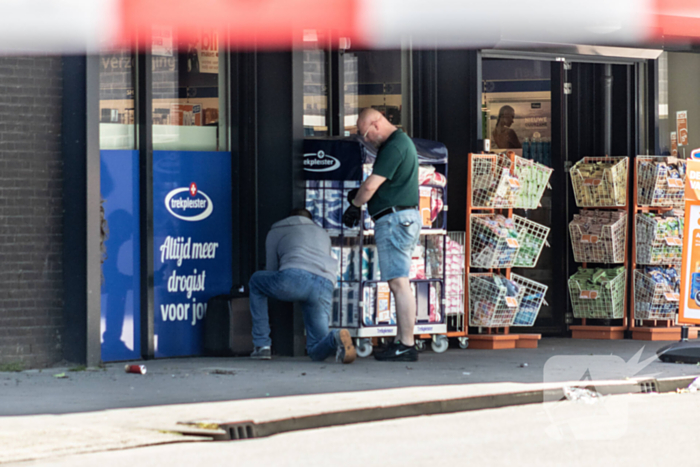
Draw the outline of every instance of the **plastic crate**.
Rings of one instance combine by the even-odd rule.
[[[469,325],[477,327],[501,327],[511,325],[518,311],[519,305],[525,291],[524,287],[520,287],[518,293],[514,296],[508,296],[506,287],[493,282],[494,278],[503,278],[499,275],[490,273],[483,274],[469,274],[469,302],[470,308]]]
[[[520,216],[514,215],[513,218],[516,228],[520,234],[520,246],[514,264],[515,267],[529,268],[534,268],[536,265],[542,250],[547,241],[546,240],[551,229],[547,227]]]
[[[569,226],[573,252],[575,261],[583,263],[597,263],[616,264],[623,263],[625,258],[625,247],[627,231],[627,215],[625,212],[621,218],[611,224],[601,226],[603,231],[599,234],[592,234],[585,230],[583,226],[572,221]]]
[[[637,205],[642,206],[673,207],[684,206],[684,192],[686,168],[686,160],[663,156],[636,156],[637,176]]]
[[[622,319],[624,315],[625,289],[626,275],[623,268],[620,273],[613,277],[600,281],[596,284],[589,284],[579,278],[577,273],[569,279],[568,283],[574,318],[603,319]]]
[[[515,174],[520,184],[520,188],[516,193],[515,207],[522,209],[536,209],[540,206],[540,202],[545,190],[548,186],[553,169],[528,159],[517,156],[515,158]]]
[[[636,243],[636,262],[641,265],[680,265],[682,261],[683,217],[664,218],[660,217],[653,217],[640,213],[636,217],[635,227],[636,231],[635,239]],[[662,228],[662,223],[666,225],[670,228]],[[676,228],[670,225],[675,223]]]
[[[545,297],[548,287],[532,280],[516,274],[511,274],[511,280],[523,288],[524,292],[517,312],[512,324],[514,326],[533,326],[541,307],[545,301]]]
[[[577,162],[570,170],[571,179],[576,201],[577,207],[622,207],[627,205],[628,157],[584,157],[581,161]]]
[[[512,161],[506,154],[472,154],[471,161],[471,177],[470,184],[472,201],[472,206],[476,208],[514,208],[517,194],[520,188],[520,184],[516,177],[511,175]]]
[[[665,319],[674,319],[679,307],[679,294],[669,287],[656,282],[647,274],[640,270],[636,270],[634,276],[635,292],[635,319],[640,320]]]
[[[446,239],[445,256],[445,297],[446,301],[445,310],[446,315],[464,315],[465,259],[465,232],[449,232]]]
[[[471,267],[475,267],[488,269],[497,268],[510,268],[514,266],[520,245],[520,235],[514,225],[512,230],[517,236],[508,237],[499,235],[493,228],[494,216],[489,214],[472,214],[470,218],[470,236],[471,254],[470,263]]]

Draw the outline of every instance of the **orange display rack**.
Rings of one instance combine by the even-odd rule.
[[[633,224],[631,234],[632,253],[630,263],[630,276],[629,280],[630,286],[629,329],[634,340],[659,341],[679,341],[681,337],[681,326],[675,325],[675,318],[663,319],[636,319],[635,285],[637,265],[637,216],[644,213],[662,214],[682,205],[683,200],[681,195],[678,205],[658,206],[647,205],[640,205],[640,195],[639,191],[640,181],[640,166],[642,162],[651,162],[655,159],[666,158],[665,156],[637,156],[634,163],[633,190],[633,201],[631,213]],[[698,338],[698,327],[689,327],[689,338]],[[674,265],[670,260],[666,263],[657,263],[656,265],[668,267]],[[676,265],[680,270],[680,263],[676,260]]]
[[[471,265],[471,219],[473,214],[493,214],[500,213],[512,219],[513,208],[488,208],[481,206],[475,206],[473,195],[473,187],[469,186],[467,193],[465,252],[464,297],[464,317],[463,330],[449,332],[447,337],[468,337],[469,343],[469,348],[493,350],[500,349],[527,348],[537,348],[541,334],[511,334],[508,326],[484,327],[479,328],[481,332],[469,334],[469,316],[470,310],[469,291],[469,280]],[[469,153],[468,158],[467,180],[472,183],[474,171],[473,163],[476,158],[497,158],[497,154],[479,154]],[[511,276],[511,268],[488,268],[488,272],[500,272],[509,280]],[[511,162],[511,176],[515,172],[515,152],[509,151],[507,155]]]
[[[612,325],[589,325],[586,318],[580,318],[581,324],[570,325],[569,328],[572,333],[572,338],[579,339],[621,340],[625,338],[625,333],[628,328],[628,322],[627,313],[623,311],[623,317],[620,324]],[[630,204],[629,187],[629,182],[630,178],[629,173],[629,157],[628,159],[627,176],[625,184],[625,192],[627,193],[625,199],[625,205],[621,206],[588,206],[584,207],[578,206],[582,209],[611,210],[623,210],[627,211]],[[629,250],[629,236],[628,234],[625,244],[624,260],[622,264],[625,268],[626,274],[629,274],[629,260],[628,256]],[[604,157],[589,157],[584,159],[604,161],[602,160],[611,159],[607,156]],[[625,290],[623,310],[627,309],[627,295],[628,290]],[[587,268],[589,264],[584,262],[581,267]],[[629,213],[627,227],[629,230]]]

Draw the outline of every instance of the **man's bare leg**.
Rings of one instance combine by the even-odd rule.
[[[409,279],[404,277],[389,280],[388,283],[396,301],[397,325],[398,330],[397,336],[401,343],[407,346],[414,346],[414,327],[416,316],[416,305],[415,298],[411,289]]]

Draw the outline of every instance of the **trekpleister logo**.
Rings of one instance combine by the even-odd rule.
[[[175,217],[181,220],[193,222],[203,220],[210,216],[213,211],[213,204],[209,196],[199,190],[195,182],[192,182],[189,187],[181,187],[173,190],[168,193],[165,198],[165,206],[169,213]]]
[[[304,154],[304,159],[303,163],[305,171],[314,172],[328,172],[336,170],[342,165],[337,158],[326,154],[324,151],[320,150],[315,153],[308,153]]]

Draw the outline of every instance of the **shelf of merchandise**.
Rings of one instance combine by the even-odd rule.
[[[306,182],[306,207],[311,211],[315,222],[326,230],[331,238],[332,247],[338,256],[339,274],[334,292],[330,328],[346,328],[355,340],[359,355],[365,357],[372,353],[372,345],[382,338],[390,338],[396,335],[397,329],[391,310],[382,309],[381,320],[377,315],[379,306],[377,284],[381,282],[374,277],[364,277],[362,270],[365,248],[374,242],[373,224],[363,208],[363,218],[358,227],[348,229],[342,223],[341,217],[348,205],[347,194],[351,189],[359,187],[361,183],[371,172],[371,148],[357,138],[316,138],[305,140],[305,153],[314,154],[320,149],[330,154],[323,145],[330,145],[336,156],[343,160],[343,168],[359,164],[359,177],[355,179],[339,179],[333,174],[326,179],[313,174]],[[433,339],[433,351],[442,352],[448,348],[444,310],[444,270],[442,266],[424,279],[411,279],[418,306],[428,306],[430,319],[417,319],[413,332],[421,337]],[[422,187],[440,190],[436,195],[443,203],[432,204],[436,199],[432,193],[428,205],[431,212],[431,225],[426,225],[421,231],[421,241],[425,244],[441,244],[440,251],[444,253],[444,240],[446,233],[447,199],[447,187],[445,183],[432,183],[428,180]],[[422,166],[431,165],[441,175],[440,179],[446,181],[448,164],[447,157],[432,158],[421,153],[419,148],[419,162]],[[372,298],[365,295],[373,293],[370,288],[374,288],[374,302],[370,304],[364,302]],[[429,152],[431,148],[423,142],[422,147]],[[366,312],[373,315],[365,323]],[[387,292],[383,281],[382,294]],[[429,261],[426,252],[425,261]],[[385,319],[387,312],[390,319]]]
[[[635,319],[635,289],[636,271],[638,266],[646,266],[637,264],[637,248],[636,244],[637,236],[636,227],[638,215],[646,213],[662,214],[675,209],[682,209],[684,205],[684,200],[681,194],[679,202],[665,206],[639,205],[639,166],[642,161],[652,161],[656,159],[665,159],[669,156],[637,156],[634,163],[633,194],[633,224],[631,232],[631,245],[632,251],[630,263],[630,288],[629,327],[633,339],[637,340],[658,341],[679,341],[681,337],[681,326],[676,325],[675,319],[662,319],[640,320]],[[668,262],[655,265],[664,267],[675,266],[680,274],[680,262]],[[698,327],[689,327],[689,338],[698,338]]]
[[[624,296],[622,324],[618,325],[589,325],[586,318],[581,318],[581,324],[574,325],[570,325],[569,328],[572,332],[572,338],[579,339],[622,340],[625,336],[625,332],[628,328],[628,319],[627,314],[624,310],[627,310],[627,303],[628,289],[626,288]],[[629,182],[630,178],[629,174],[631,170],[628,157],[627,176],[625,190],[626,195],[625,197],[626,203],[622,206],[601,206],[579,207],[581,209],[608,210],[623,210],[627,211],[630,203],[629,186]],[[625,274],[629,274],[629,238],[627,238],[625,244],[624,260],[622,264],[625,269]],[[604,160],[610,158],[606,157],[585,158],[590,159]],[[589,263],[581,263],[583,268],[587,268]],[[629,230],[629,215],[628,213],[627,227]]]
[[[510,326],[488,327],[479,327],[477,333],[469,333],[469,316],[470,310],[469,293],[469,276],[472,268],[471,263],[471,221],[472,215],[487,214],[501,214],[509,218],[513,218],[513,208],[486,208],[474,205],[473,194],[473,189],[471,185],[467,191],[466,228],[464,246],[465,250],[464,285],[464,311],[462,328],[447,333],[448,337],[455,337],[461,339],[468,339],[468,348],[493,350],[500,349],[527,348],[537,348],[541,334],[510,334]],[[472,183],[473,162],[476,156],[485,156],[486,154],[479,154],[469,153],[468,158],[468,167],[467,180]],[[497,272],[511,280],[511,268],[503,268],[499,269],[489,268],[487,272]],[[510,150],[507,154],[511,161],[511,175],[515,169],[515,154]]]

